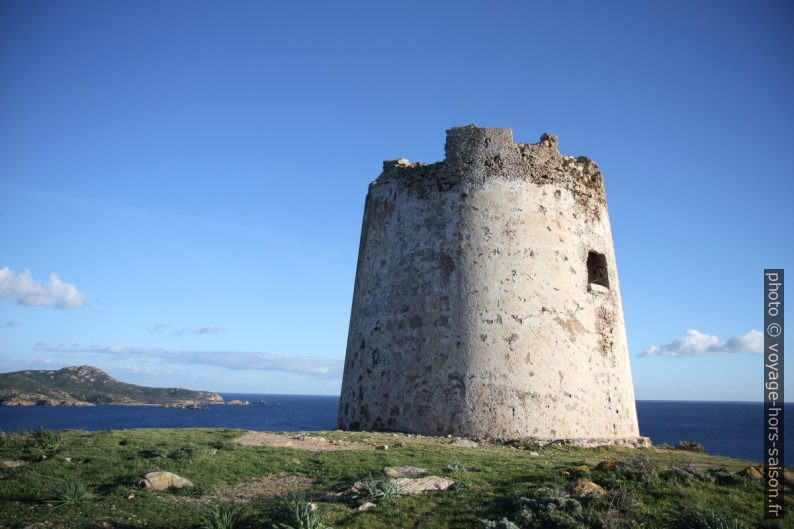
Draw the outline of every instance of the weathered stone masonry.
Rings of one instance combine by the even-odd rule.
[[[537,144],[514,144],[511,129],[467,127],[447,130],[444,161],[431,164],[411,163],[403,159],[384,163],[383,173],[370,185],[365,206],[339,414],[339,428],[355,430],[387,429],[425,434],[511,439],[566,440],[591,444],[648,442],[639,436],[614,252],[601,174],[592,160],[560,155],[556,137],[545,133]]]

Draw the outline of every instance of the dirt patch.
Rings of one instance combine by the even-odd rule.
[[[346,441],[328,440],[322,437],[316,436],[285,434],[279,434],[268,432],[260,432],[250,431],[233,441],[244,446],[264,446],[278,448],[291,448],[295,449],[315,452],[330,451],[353,450],[374,450],[373,446],[364,444]]]
[[[277,474],[253,479],[249,481],[237,483],[233,485],[222,485],[213,490],[213,496],[225,501],[242,502],[258,501],[289,494],[293,494],[305,491],[311,488],[313,484],[313,480],[306,476],[286,474]]]

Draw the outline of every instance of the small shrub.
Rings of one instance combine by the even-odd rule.
[[[589,466],[584,464],[573,467],[569,467],[564,471],[569,478],[574,479],[584,477],[589,477],[591,473],[591,470]]]
[[[624,488],[616,488],[618,489],[608,490],[606,495],[597,498],[593,498],[588,502],[590,516],[597,521],[596,526],[602,529],[606,529],[632,527],[638,526],[637,512],[638,512],[639,503],[635,498],[631,491]]]
[[[167,458],[170,456],[170,452],[166,448],[162,447],[153,447],[155,448],[141,450],[139,453],[143,458],[151,459],[160,458],[158,459]]]
[[[580,502],[555,489],[537,489],[530,497],[524,497],[517,500],[518,515],[517,520],[525,527],[532,529],[545,529],[549,528],[564,529],[578,529],[588,527],[583,521],[583,509]]]
[[[706,453],[704,446],[700,443],[694,441],[688,440],[682,440],[677,444],[675,448],[679,450],[694,452],[702,453]]]
[[[230,451],[235,450],[237,446],[232,442],[228,440],[217,440],[209,443],[209,446],[219,451]]]
[[[125,438],[123,438],[118,441],[118,445],[123,446],[125,446],[129,444],[129,441]]]
[[[666,481],[672,481],[687,485],[689,485],[695,482],[713,482],[714,478],[708,474],[694,467],[688,466],[682,467],[672,467],[659,473],[659,477]]]
[[[616,510],[626,514],[636,508],[637,502],[632,492],[623,488],[618,488],[607,491],[607,494],[603,497],[598,499],[597,502],[605,506],[610,510]]]
[[[244,507],[240,505],[230,504],[220,504],[206,507],[202,513],[200,524],[201,529],[235,529],[240,527],[244,513]]]
[[[358,500],[362,502],[375,502],[386,499],[394,498],[403,495],[404,492],[394,479],[386,478],[375,478],[370,476],[356,483],[355,487],[357,491],[354,496]]]
[[[168,454],[168,458],[177,460],[180,459],[186,459],[199,456],[210,456],[215,455],[219,449],[208,446],[201,446],[191,442],[189,442]]]
[[[171,452],[168,456],[171,459],[184,459],[193,457],[199,453],[200,448],[196,443],[188,442],[179,448]]]
[[[60,506],[79,505],[93,500],[95,496],[83,481],[76,478],[71,478],[56,485],[52,490],[46,501],[55,506]]]
[[[450,489],[456,491],[462,491],[469,490],[471,486],[469,482],[464,480],[456,479],[454,483],[451,487]]]
[[[675,517],[673,527],[677,529],[749,529],[746,525],[724,513],[718,513],[709,509],[695,508],[690,508]]]
[[[746,482],[746,478],[742,476],[723,470],[716,470],[712,472],[715,483],[719,485],[738,485],[742,484]]]
[[[37,447],[48,452],[53,452],[58,450],[62,441],[62,437],[60,433],[42,428],[32,433],[31,435],[36,447]]]
[[[647,482],[657,477],[656,471],[653,465],[649,462],[647,458],[641,456],[623,460],[618,462],[616,469],[621,476],[628,480],[640,482]]]
[[[483,520],[483,529],[521,529],[517,525],[504,517],[497,521],[487,520]]]
[[[321,516],[318,511],[313,511],[310,504],[303,498],[299,497],[288,500],[283,506],[279,522],[274,525],[275,529],[331,529],[323,521]]]
[[[464,466],[458,461],[453,460],[446,463],[443,468],[444,471],[450,473],[462,472],[466,472],[468,469]]]

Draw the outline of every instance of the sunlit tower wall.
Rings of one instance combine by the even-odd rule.
[[[594,161],[559,154],[555,135],[545,134],[534,144],[514,143],[511,129],[468,126],[447,130],[444,161],[430,164],[411,163],[403,159],[384,162],[382,174],[370,184],[364,212],[338,420],[341,430],[389,430],[435,435],[573,442],[581,444],[648,444],[639,436],[616,264],[602,176]]]

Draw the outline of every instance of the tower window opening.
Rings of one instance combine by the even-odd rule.
[[[590,251],[587,259],[588,283],[598,285],[609,289],[609,283],[606,257],[604,254],[593,251]]]

